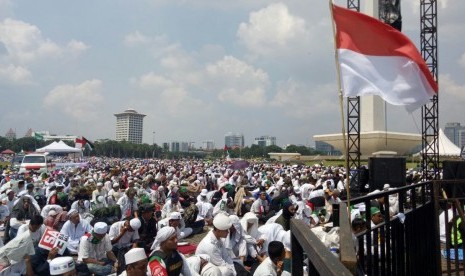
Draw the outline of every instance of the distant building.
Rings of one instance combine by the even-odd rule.
[[[229,148],[238,148],[236,147],[243,148],[244,146],[244,135],[239,133],[234,133],[230,132],[226,134],[225,135],[225,146],[227,146]]]
[[[143,120],[146,115],[139,113],[133,109],[128,109],[121,113],[114,114],[117,120],[116,123],[116,141],[126,141],[137,144],[142,144],[143,130]]]
[[[315,141],[315,150],[324,154],[327,155],[339,156],[343,154],[342,153],[334,147],[331,145],[325,142],[321,141]]]
[[[165,141],[162,145],[162,149],[165,151],[169,151],[170,147],[170,144],[166,142]]]
[[[465,145],[465,126],[461,126],[461,124],[457,122],[450,122],[445,124],[444,133],[450,141],[460,148]]]
[[[203,149],[209,151],[214,150],[215,147],[214,142],[215,141],[209,140],[205,141],[204,140],[202,144]]]
[[[33,132],[34,136],[36,133],[39,135],[43,137],[43,141],[58,140],[66,141],[70,141],[74,142],[76,140],[77,136],[73,135],[64,135],[50,134],[50,132],[48,131],[37,131]],[[32,137],[32,134],[31,135]]]
[[[254,140],[254,144],[259,146],[261,147],[265,147],[269,146],[276,145],[276,137],[269,136],[265,135],[266,136],[256,137]]]
[[[5,138],[9,140],[10,141],[12,141],[16,139],[16,133],[11,127],[5,135]]]
[[[187,142],[172,141],[169,146],[169,151],[172,152],[188,152],[189,150],[189,143]]]
[[[33,131],[30,127],[24,136],[25,137],[32,137]]]

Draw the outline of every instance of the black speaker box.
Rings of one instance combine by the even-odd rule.
[[[369,160],[369,180],[370,192],[377,189],[382,191],[384,184],[389,184],[391,188],[402,187],[406,185],[406,159],[402,157],[370,157]]]
[[[461,198],[465,197],[465,161],[443,161],[443,180],[464,180],[463,183],[445,184],[444,183],[443,187],[446,193],[449,198],[457,198],[457,197]]]

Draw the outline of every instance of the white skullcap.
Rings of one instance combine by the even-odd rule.
[[[126,265],[137,262],[142,260],[147,259],[147,256],[144,248],[134,248],[130,250],[124,255]]]
[[[106,234],[107,232],[107,224],[103,222],[97,222],[94,226],[94,232],[97,234]]]
[[[207,196],[208,192],[208,190],[206,189],[202,189],[201,194],[201,196]]]
[[[156,250],[160,249],[160,247],[161,243],[167,240],[174,235],[177,235],[176,231],[177,230],[173,227],[166,226],[168,227],[164,227],[159,230],[158,231],[152,246],[151,249],[152,250]]]
[[[390,185],[388,184],[384,184],[383,189],[384,190],[389,190],[390,189]]]
[[[130,225],[132,229],[136,231],[137,230],[141,227],[141,222],[138,218],[134,218],[130,220]]]
[[[99,187],[103,187],[103,183],[102,182],[98,182],[96,186]]]
[[[181,218],[181,213],[179,212],[173,212],[171,213],[170,214],[170,220],[180,220]]]
[[[103,203],[104,201],[104,197],[101,195],[97,197],[97,202],[99,203]]]
[[[296,188],[295,190],[294,188],[294,193],[298,195],[302,193],[301,192],[300,188]]]
[[[232,223],[230,219],[227,215],[223,213],[219,213],[214,217],[213,222],[214,227],[218,229],[219,230],[228,230],[232,225]]]
[[[114,188],[119,187],[119,184],[117,183],[115,183],[111,186]]]
[[[49,266],[50,271],[50,275],[60,275],[74,270],[75,269],[75,265],[74,261],[72,257],[57,257],[50,261]]]
[[[53,216],[57,215],[57,212],[54,210],[50,210],[48,214],[48,216]]]
[[[67,214],[69,218],[70,216],[71,218],[71,216],[78,213],[79,212],[75,209],[70,209],[70,212],[69,210]]]
[[[9,189],[7,190],[6,190],[5,194],[7,195],[11,192],[15,192],[13,190]]]

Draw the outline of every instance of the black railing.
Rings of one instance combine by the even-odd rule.
[[[433,199],[433,182],[424,182],[357,198],[350,201],[353,209],[355,205],[366,212],[361,212],[362,217],[365,221],[367,230],[357,235],[358,243],[358,254],[359,267],[363,268],[364,273],[368,275],[437,275],[441,270],[438,243],[434,242],[438,239],[438,228],[436,222],[438,215]],[[370,209],[374,206],[378,206],[384,218],[383,222],[375,225],[372,221],[372,213]],[[334,216],[334,225],[339,227],[339,218]],[[338,205],[333,205],[333,213],[338,213]]]

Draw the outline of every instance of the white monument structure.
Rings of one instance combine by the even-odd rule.
[[[370,157],[373,153],[381,151],[392,151],[402,155],[409,153],[415,147],[422,143],[422,136],[419,134],[414,134],[394,132],[386,132],[385,101],[378,96],[373,95],[360,97],[360,149],[362,157]],[[343,134],[337,134],[313,135],[314,141],[319,141],[328,143],[344,154]],[[379,10],[378,1],[365,1],[365,14],[375,17],[378,17]]]

